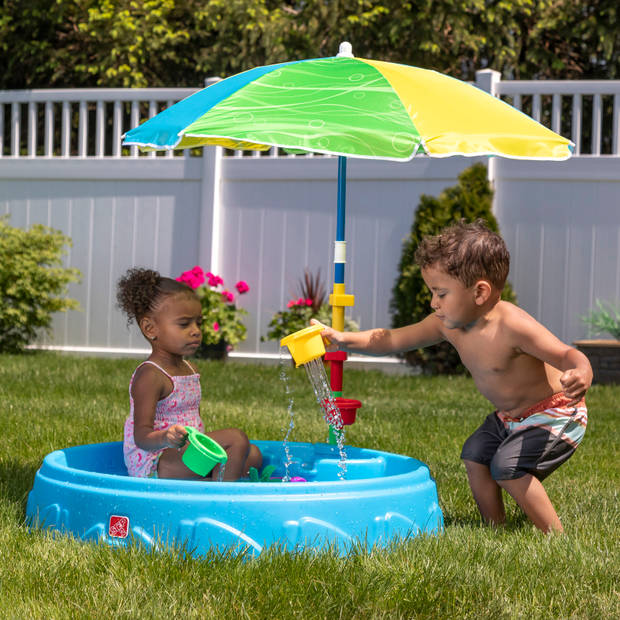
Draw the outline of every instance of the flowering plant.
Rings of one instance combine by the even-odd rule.
[[[306,269],[304,273],[304,277],[300,280],[299,285],[301,296],[288,301],[286,310],[280,311],[274,314],[268,326],[268,333],[260,340],[279,340],[284,337],[308,326],[312,317],[327,325],[331,325],[332,310],[328,303],[324,287],[321,282],[320,271],[314,276]],[[349,319],[345,319],[345,329],[349,331],[355,331],[359,329],[357,324]]]
[[[264,340],[279,340],[288,335],[309,326],[311,318],[315,318],[327,325],[331,325],[331,309],[328,304],[321,305],[318,311],[314,310],[310,299],[299,298],[299,299],[291,299],[287,304],[287,310],[280,311],[274,314],[269,324],[266,337],[261,338]]]
[[[213,345],[221,343],[233,345],[246,338],[246,328],[242,320],[243,316],[247,315],[247,311],[236,306],[234,293],[224,288],[224,282],[221,277],[210,272],[204,272],[198,265],[192,269],[184,272],[176,279],[190,286],[196,293],[201,303],[203,322],[201,327],[203,339],[203,345]],[[249,290],[249,285],[242,280],[234,284],[238,294],[246,294]]]

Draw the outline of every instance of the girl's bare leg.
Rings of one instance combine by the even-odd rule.
[[[226,450],[228,457],[224,470],[223,481],[230,481],[237,480],[248,473],[250,467],[260,468],[262,461],[262,456],[258,448],[250,443],[246,434],[239,429],[232,428],[214,431],[206,434],[211,437],[221,445]],[[214,469],[211,475],[215,480],[218,476],[220,468],[218,464]]]
[[[505,523],[505,510],[501,488],[496,481],[492,478],[488,467],[474,461],[464,460],[470,487],[479,510],[484,522],[493,525],[501,525]]]
[[[563,532],[563,527],[557,514],[541,482],[529,473],[524,476],[516,479],[497,481],[512,497],[534,524],[534,525],[545,533],[549,533],[553,531]]]
[[[249,471],[250,467],[254,467],[259,470],[261,469],[263,460],[262,455],[260,451],[256,445],[250,444],[250,452],[246,461],[244,472],[245,476],[249,475]]]
[[[262,456],[258,448],[250,443],[245,433],[239,429],[231,428],[206,433],[220,444],[227,453],[228,457],[224,470],[223,481],[236,481],[242,476],[247,475],[250,467],[260,468],[262,463]],[[159,478],[204,480],[217,479],[221,466],[217,465],[206,478],[191,471],[182,461],[182,455],[187,446],[180,450],[172,449],[164,450],[159,460],[158,469]]]
[[[205,480],[205,478],[189,469],[182,461],[182,455],[187,446],[180,450],[169,448],[163,451],[160,457],[158,465],[158,477],[162,479],[178,479]]]

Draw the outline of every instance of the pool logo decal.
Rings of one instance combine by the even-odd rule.
[[[125,516],[111,515],[109,521],[109,525],[108,532],[110,537],[121,538],[125,538],[128,536],[129,528],[129,518]]]

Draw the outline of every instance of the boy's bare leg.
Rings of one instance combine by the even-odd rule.
[[[467,460],[464,460],[470,487],[482,517],[485,522],[493,525],[502,525],[505,521],[505,509],[502,496],[502,490],[496,481],[492,478],[488,467],[479,463]]]
[[[524,476],[516,479],[499,481],[499,483],[513,498],[537,528],[546,533],[554,531],[563,532],[563,527],[557,514],[541,482],[529,473]]]

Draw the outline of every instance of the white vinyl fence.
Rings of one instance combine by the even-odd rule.
[[[145,342],[135,329],[128,330],[115,304],[115,281],[128,267],[142,264],[175,276],[197,264],[221,274],[228,286],[244,278],[252,290],[239,300],[248,310],[248,339],[237,348],[237,354],[258,357],[277,353],[277,344],[261,341],[271,316],[297,294],[296,285],[305,268],[320,269],[326,284],[331,284],[335,229],[337,158],[281,156],[275,149],[262,155],[234,153],[211,148],[189,152],[145,155],[120,145],[123,132],[188,94],[194,89],[87,90],[0,92],[0,215],[8,214],[12,224],[23,228],[39,222],[61,230],[74,239],[66,264],[79,268],[84,278],[69,291],[83,309],[55,317],[52,338],[43,338],[40,344],[72,350],[108,351],[145,350]],[[579,319],[598,299],[620,300],[620,161],[619,152],[620,82],[503,82],[495,72],[481,71],[476,83],[574,140],[578,155],[566,162],[527,162],[490,158],[489,173],[495,188],[495,210],[512,256],[511,280],[522,305],[567,343],[587,333]],[[463,157],[438,160],[422,157],[406,164],[350,159],[348,167],[346,284],[357,300],[350,314],[363,328],[390,323],[389,305],[403,239],[409,230],[421,193],[434,195],[456,182],[457,175],[473,161]]]

